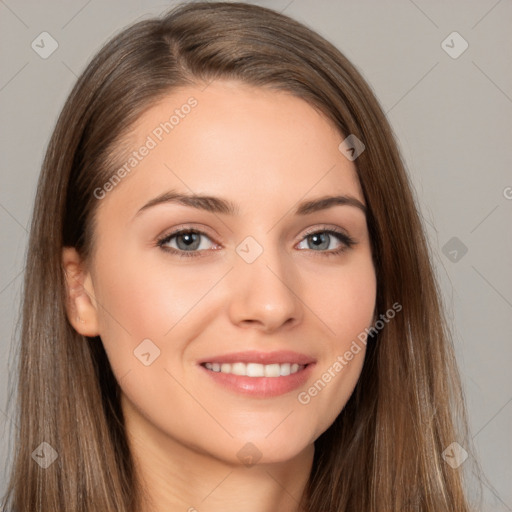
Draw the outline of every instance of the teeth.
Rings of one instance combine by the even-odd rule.
[[[281,375],[280,370],[280,365],[278,364],[270,364],[264,366],[264,372],[266,377],[276,377]]]
[[[287,376],[295,373],[302,369],[306,366],[294,363],[272,364],[265,365],[257,363],[247,363],[237,362],[232,364],[228,363],[205,363],[204,366],[208,369],[215,372],[228,373],[241,376],[256,377],[272,377]]]

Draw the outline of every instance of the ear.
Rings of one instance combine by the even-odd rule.
[[[97,307],[90,273],[86,272],[84,265],[76,249],[72,247],[64,247],[62,253],[62,265],[65,276],[67,293],[66,308],[68,319],[71,324],[78,333],[90,337],[99,336]]]

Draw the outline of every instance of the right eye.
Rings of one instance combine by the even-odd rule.
[[[209,247],[201,247],[205,244],[202,243],[204,238],[211,241],[207,234],[195,229],[181,229],[165,235],[165,236],[157,240],[157,245],[163,250],[182,257],[199,256],[201,252],[205,251]]]

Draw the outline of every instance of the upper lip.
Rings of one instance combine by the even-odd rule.
[[[245,363],[274,364],[295,363],[301,365],[305,365],[317,362],[314,358],[307,355],[291,351],[282,350],[284,351],[263,352],[259,351],[247,351],[218,355],[202,359],[199,364],[210,363],[233,363],[240,362]]]

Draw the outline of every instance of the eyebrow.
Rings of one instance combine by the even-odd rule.
[[[168,191],[152,199],[139,209],[136,216],[149,209],[155,206],[168,203],[175,203],[214,213],[224,214],[235,216],[239,214],[239,209],[237,204],[222,198],[212,196],[192,194],[192,195]],[[355,207],[359,209],[366,215],[366,206],[359,200],[353,196],[343,195],[326,196],[311,200],[301,202],[295,209],[294,215],[307,215],[339,205],[343,205]]]

